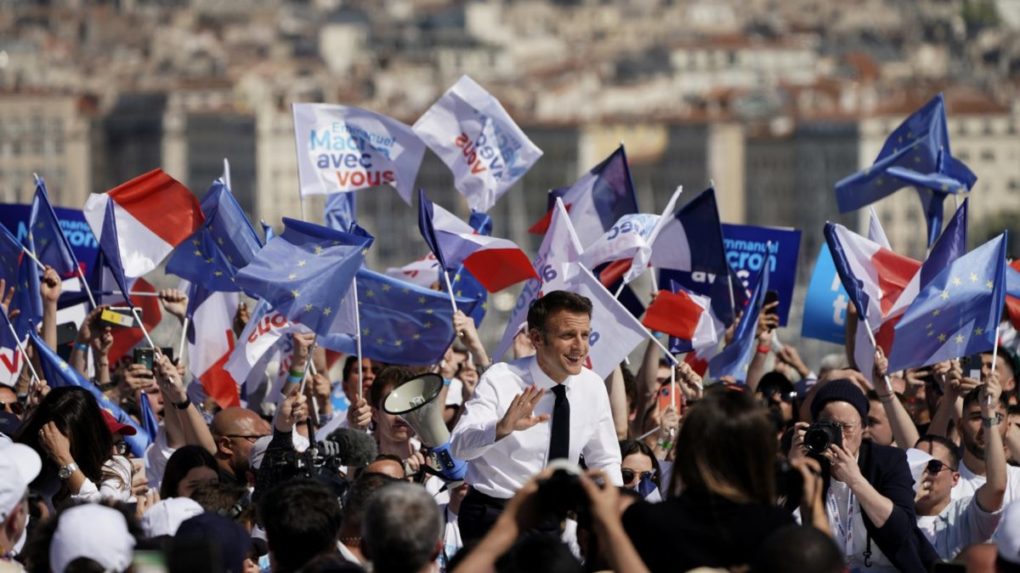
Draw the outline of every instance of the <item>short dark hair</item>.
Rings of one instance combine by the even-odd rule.
[[[815,528],[808,526],[789,525],[776,531],[767,537],[752,564],[751,572],[756,573],[768,573],[790,571],[796,571],[810,573],[839,573],[845,570],[845,563],[840,549],[831,538]]]
[[[564,310],[572,313],[585,314],[590,318],[592,313],[592,303],[587,297],[567,291],[556,290],[546,294],[532,302],[529,308],[527,319],[528,328],[544,332],[547,319],[557,311]]]
[[[349,355],[345,360],[342,371],[342,376],[341,380],[346,381],[348,377],[353,369],[355,364],[358,360],[356,355]]]
[[[415,376],[415,372],[407,367],[399,366],[387,366],[378,374],[369,390],[370,406],[378,409],[382,409],[382,402],[393,389]]]
[[[914,446],[916,449],[922,443],[926,442],[930,444],[939,444],[945,447],[950,453],[951,462],[954,469],[958,469],[960,465],[960,453],[959,446],[950,440],[940,435],[928,434],[918,439]]]
[[[370,497],[375,491],[397,480],[387,475],[373,472],[361,474],[354,482],[344,497],[342,512],[342,528],[349,531],[358,532],[354,535],[360,535],[361,525],[366,505]]]
[[[260,521],[265,529],[269,547],[279,571],[294,572],[317,555],[336,549],[336,543],[341,523],[341,509],[334,494],[323,485],[308,479],[296,479],[279,484],[262,496],[258,510]]]
[[[653,480],[656,484],[660,484],[660,476],[661,470],[659,462],[651,448],[642,441],[638,440],[628,439],[619,442],[621,457],[621,461],[630,455],[639,454],[644,455],[651,460],[655,473]]]

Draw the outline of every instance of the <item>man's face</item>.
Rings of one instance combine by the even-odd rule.
[[[862,420],[857,410],[847,402],[835,401],[826,404],[818,416],[818,421],[830,421],[841,425],[843,445],[850,455],[854,456],[858,454],[863,437]]]
[[[388,413],[381,407],[392,390],[391,388],[383,394],[379,408],[372,407],[372,415],[376,425],[376,429],[379,439],[394,443],[406,442],[416,434],[413,429],[401,416]]]
[[[986,428],[983,427],[981,417],[981,407],[977,402],[967,405],[962,414],[960,426],[963,445],[967,452],[979,459],[984,459],[986,442],[985,434]],[[996,428],[1001,432],[1004,437],[1009,425],[1001,422]],[[1005,418],[1005,410],[1000,407],[997,411]]]
[[[894,437],[885,410],[880,401],[869,401],[868,425],[864,432],[864,437],[879,445],[889,446],[893,443]]]
[[[245,477],[250,465],[251,451],[257,439],[271,434],[272,430],[269,423],[252,413],[233,421],[227,430],[228,434],[218,437],[218,446],[221,452],[226,453],[229,457],[227,464],[235,476],[240,479]]]
[[[929,464],[923,472],[921,479],[922,490],[927,492],[919,498],[917,502],[937,504],[947,499],[951,495],[951,491],[958,481],[960,476],[958,468],[954,467],[950,453],[944,445],[933,442],[921,442],[918,446],[921,450],[931,454],[940,464]]]
[[[0,385],[0,410],[13,414],[19,419],[21,419],[22,409],[21,405],[14,390],[6,386]]]
[[[561,309],[550,315],[546,321],[544,332],[533,328],[528,334],[536,349],[538,364],[546,375],[556,382],[561,382],[570,376],[580,374],[589,350],[590,317],[583,313],[576,313]]]
[[[1003,393],[1010,393],[1015,389],[1016,385],[1012,369],[1004,356],[998,355],[996,358],[996,366],[995,370],[999,377],[1002,387]],[[992,358],[992,353],[985,353],[981,355],[982,365],[981,371],[983,379],[987,377],[991,372]]]
[[[375,373],[371,359],[367,358],[363,358],[360,364],[360,368],[362,380],[362,394],[367,397],[372,384],[375,378]],[[353,403],[357,398],[357,387],[359,366],[355,363],[343,385],[344,391],[347,399]]]

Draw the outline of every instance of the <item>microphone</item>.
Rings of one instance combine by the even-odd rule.
[[[320,451],[325,457],[339,459],[342,465],[355,468],[364,467],[374,461],[378,454],[376,442],[368,433],[350,428],[339,428],[328,435],[326,439],[319,443]]]

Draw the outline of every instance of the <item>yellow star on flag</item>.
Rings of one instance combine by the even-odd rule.
[[[936,317],[940,315],[941,313],[940,309],[936,309],[932,311],[932,316]]]
[[[984,330],[982,327],[978,327],[974,329],[974,334],[979,336],[983,334]]]
[[[975,283],[978,281],[978,277],[975,273],[971,273],[969,279],[970,277],[970,281]]]
[[[299,267],[303,267],[306,265],[306,261],[304,260],[300,260],[297,262],[297,266]]]
[[[427,329],[431,328],[431,324],[432,325],[430,321],[427,321],[422,324],[423,328]]]
[[[292,295],[295,299],[299,297],[300,296],[300,292],[298,289],[294,289],[290,291]]]
[[[367,298],[371,298],[375,296],[375,292],[373,290],[369,289],[370,290],[367,290],[365,294]]]
[[[203,254],[201,250],[196,249],[194,252],[194,255],[197,256],[202,256],[202,254]]]
[[[945,342],[947,338],[947,337],[944,333],[940,333],[938,336],[938,340],[941,342]]]
[[[314,249],[314,253],[317,255],[319,255],[323,252],[323,248],[319,245],[316,245]]]
[[[953,285],[955,286],[959,286],[963,283],[962,282],[958,277],[953,277],[952,280]]]
[[[386,292],[390,291],[392,289],[391,285],[383,283],[381,288],[382,288],[383,291]]]
[[[399,347],[402,345],[402,341],[400,340],[396,340],[392,343],[395,347]]]
[[[422,296],[419,296],[418,300],[419,304],[425,304],[427,301],[426,297]]]
[[[305,307],[305,311],[308,312],[312,311],[313,309],[313,305],[311,304],[306,304]]]
[[[291,280],[292,280],[296,279],[298,275],[296,273],[292,273],[288,275],[288,279]]]
[[[959,334],[955,337],[955,340],[957,344],[961,344],[965,341],[965,337]]]
[[[323,310],[323,314],[327,316],[329,316],[330,315],[332,311],[331,307],[325,307]]]
[[[948,300],[950,297],[948,290],[944,290],[940,295],[940,297],[944,300]]]
[[[369,336],[370,332],[370,329],[366,328],[365,327],[362,331],[362,336]]]
[[[994,285],[993,281],[990,280],[986,282],[986,288],[991,289],[995,286]]]

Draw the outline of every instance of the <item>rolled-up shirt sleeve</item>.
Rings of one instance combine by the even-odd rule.
[[[467,402],[464,407],[465,411],[454,429],[451,441],[451,449],[454,456],[464,460],[472,460],[482,455],[496,443],[496,426],[503,414],[500,410],[495,386],[490,376],[484,376],[476,388],[474,395]]]
[[[597,398],[597,406],[593,411],[602,413],[597,422],[598,426],[594,435],[584,447],[583,452],[585,463],[587,467],[604,471],[612,484],[618,486],[623,486],[621,470],[621,457],[619,443],[611,413],[609,399],[603,386]]]

